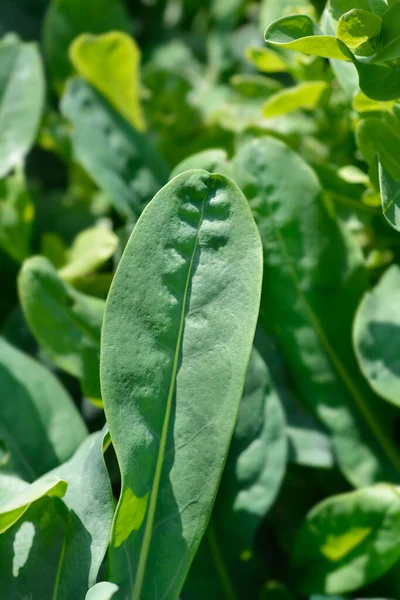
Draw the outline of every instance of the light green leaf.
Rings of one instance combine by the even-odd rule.
[[[29,508],[32,504],[41,498],[46,495],[58,497],[64,497],[68,486],[67,482],[54,475],[48,474],[29,485],[22,491],[4,503],[0,504],[0,534],[2,534],[15,524]]]
[[[26,319],[32,332],[49,357],[61,368],[81,380],[84,393],[90,398],[97,400],[101,399],[99,372],[100,337],[104,308],[104,300],[82,294],[64,282],[49,261],[43,257],[34,257],[25,262],[18,278],[19,296]]]
[[[355,8],[371,12],[377,15],[381,16],[388,10],[388,3],[384,0],[329,0],[328,7],[331,20],[334,27],[336,29],[341,16]]]
[[[246,593],[251,597],[256,595],[255,575],[257,563],[255,555],[255,535],[258,527],[278,494],[286,468],[288,447],[285,418],[280,399],[280,390],[275,388],[270,372],[257,350],[253,348],[246,375],[245,384],[234,434],[212,515],[200,549],[186,580],[182,597],[192,599],[231,597]]]
[[[116,209],[124,219],[134,220],[139,216],[145,205],[168,179],[168,168],[144,135],[138,132],[112,108],[104,98],[82,79],[76,78],[71,81],[62,100],[62,112],[74,124],[73,143],[75,157],[99,186],[110,195]]]
[[[63,500],[70,511],[70,516],[66,529],[63,555],[56,581],[59,600],[69,600],[74,594],[83,598],[87,589],[96,583],[97,576],[109,543],[114,507],[113,497],[107,469],[103,456],[103,447],[110,442],[108,433],[103,430],[90,435],[81,445],[70,460],[51,472],[68,482],[68,488]]]
[[[74,39],[81,34],[100,34],[115,30],[129,32],[130,28],[128,16],[122,0],[90,0],[85,3],[85,10],[82,10],[82,0],[51,0],[45,17],[43,33],[43,44],[45,56],[55,89],[61,94],[65,81],[72,74],[73,68],[69,60],[68,53],[69,48]]]
[[[260,28],[262,32],[266,25],[282,17],[292,15],[295,13],[303,15],[308,15],[314,18],[316,15],[314,6],[310,0],[281,0],[277,2],[274,0],[261,0],[260,15]]]
[[[400,169],[397,174],[397,179],[392,178],[388,171],[386,170],[381,161],[379,161],[379,175],[380,191],[383,215],[389,224],[398,231],[400,231]]]
[[[146,127],[140,101],[140,51],[134,39],[122,32],[111,32],[98,36],[84,34],[75,39],[70,48],[69,54],[71,61],[78,73],[99,91],[110,103],[124,117],[139,131],[144,131]]]
[[[400,324],[400,314],[397,309],[400,299],[400,268],[394,264],[385,273],[376,287],[365,295],[358,309],[354,324],[353,335],[354,345],[361,369],[373,389],[382,397],[398,406],[400,405],[400,339],[397,334]]]
[[[20,171],[0,181],[0,245],[16,262],[21,262],[29,255],[30,239],[35,210],[32,200],[26,188],[26,184],[22,171]]]
[[[92,274],[108,260],[113,255],[117,248],[118,244],[118,237],[111,231],[102,227],[93,227],[82,231],[77,235],[73,241],[72,247],[66,253],[66,263],[59,271],[60,276],[67,282],[73,282]]]
[[[90,589],[86,595],[85,600],[112,600],[112,599],[118,590],[118,586],[112,583],[108,582],[100,582]]]
[[[170,179],[188,170],[195,169],[202,169],[212,173],[220,173],[228,176],[232,176],[232,168],[225,150],[216,148],[216,149],[205,150],[190,156],[185,159],[177,165],[175,166],[170,175]]]
[[[343,42],[333,36],[328,35],[324,35],[311,18],[305,15],[293,15],[295,16],[281,18],[271,24],[265,31],[265,40],[270,46],[278,48],[286,48],[299,51],[305,53],[331,59],[351,60],[351,53]]]
[[[382,28],[382,20],[380,16],[359,8],[354,8],[340,17],[337,28],[337,37],[345,43],[350,49],[355,49],[370,39],[379,35]]]
[[[166,595],[177,597],[208,520],[236,419],[257,318],[261,283],[261,247],[258,233],[245,198],[236,185],[224,176],[193,169],[176,177],[160,191],[146,209],[134,229],[118,268],[107,301],[102,337],[101,374],[104,408],[122,475],[122,490],[114,522],[109,557],[109,579],[121,586],[121,598],[129,592],[134,600]]]
[[[355,110],[361,113],[366,112],[382,111],[386,111],[390,112],[394,105],[394,101],[379,101],[373,100],[369,98],[362,92],[358,92],[353,99],[352,105]]]
[[[0,442],[6,449],[6,460],[0,464],[0,471],[17,473],[30,482],[69,458],[87,434],[86,428],[72,401],[54,375],[39,363],[7,343],[4,339],[0,337],[0,398],[12,398],[12,402],[0,402]]]
[[[311,510],[297,536],[293,552],[293,574],[297,581],[299,590],[306,594],[318,589],[328,594],[351,592],[382,576],[400,558],[400,493],[399,489],[385,484],[375,486],[328,498]]]
[[[245,55],[248,61],[252,64],[260,71],[267,73],[271,73],[288,72],[288,62],[276,52],[266,48],[258,47],[247,47],[245,53]]]
[[[16,36],[9,36],[0,41],[0,179],[8,174],[11,170],[22,162],[34,143],[43,110],[45,86],[43,68],[39,52],[36,45],[31,43],[27,44],[20,42]]]
[[[382,402],[373,395],[358,371],[351,340],[351,327],[354,313],[368,283],[361,253],[353,239],[340,225],[325,204],[320,185],[313,171],[291,150],[280,142],[270,137],[253,141],[243,146],[234,161],[234,170],[237,179],[249,201],[259,227],[263,243],[265,262],[263,294],[260,317],[262,326],[277,340],[289,367],[301,400],[312,409],[331,434],[335,451],[342,471],[353,484],[359,486],[382,480],[398,481],[400,477],[400,453],[391,434],[393,414],[390,406],[382,407]]]
[[[290,113],[299,110],[312,110],[317,106],[324,92],[328,87],[328,83],[321,81],[313,81],[299,84],[276,93],[269,98],[263,106],[262,110],[264,118],[272,118]]]

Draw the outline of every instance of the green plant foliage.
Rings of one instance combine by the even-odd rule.
[[[104,312],[104,301],[82,294],[64,282],[49,261],[43,257],[34,257],[25,262],[19,277],[19,294],[26,319],[32,332],[48,355],[59,367],[81,380],[84,393],[90,398],[99,401],[101,397],[99,371],[101,326]]]
[[[400,396],[399,372],[400,232],[400,0],[1,0],[0,13],[0,599],[15,600],[399,600]]]
[[[13,398],[12,402],[2,402],[0,406],[0,436],[3,453],[0,471],[17,473],[27,480],[32,481],[67,459],[68,459],[86,435],[86,428],[67,393],[52,373],[33,359],[10,345],[0,337],[0,389],[2,398]]]
[[[398,322],[396,307],[400,290],[400,269],[394,265],[387,270],[377,286],[370,292],[365,295],[358,309],[354,325],[354,344],[361,368],[370,385],[379,395],[399,406],[400,400],[399,370],[397,366],[399,353],[396,333]],[[388,315],[390,315],[390,320],[388,323]]]
[[[177,596],[208,520],[238,408],[257,315],[261,282],[261,243],[245,199],[238,188],[226,177],[194,169],[174,178],[151,202],[135,228],[120,264],[108,298],[103,329],[101,373],[104,407],[121,470],[123,486],[114,521],[109,560],[109,577],[124,590],[131,588],[132,598],[151,597],[156,588]],[[125,428],[128,422],[135,434],[127,439]],[[134,574],[133,584],[126,577],[127,568]],[[142,261],[151,249],[152,262]],[[161,552],[166,559],[154,568]],[[115,353],[117,348],[129,348],[129,352]],[[229,342],[230,354],[221,351]],[[149,297],[154,300],[143,310]],[[128,519],[133,509],[135,520]],[[132,340],[141,340],[140,344],[132,344]]]
[[[293,568],[298,585],[304,592],[317,588],[329,594],[342,593],[356,589],[375,579],[390,568],[399,559],[398,529],[400,525],[400,496],[397,488],[384,484],[329,498],[318,505],[309,513],[297,536],[293,552]]]

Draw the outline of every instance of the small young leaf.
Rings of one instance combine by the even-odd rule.
[[[118,586],[112,583],[108,582],[100,582],[90,589],[86,595],[85,600],[112,600],[118,590]]]
[[[288,72],[288,62],[276,52],[273,51],[266,48],[256,47],[247,47],[245,53],[245,55],[248,61],[252,64],[260,71],[267,73],[273,73]]]
[[[59,274],[65,281],[74,282],[79,279],[92,274],[108,260],[113,255],[117,248],[118,244],[118,237],[110,230],[100,227],[94,227],[82,231],[76,236],[71,247],[66,253],[66,264],[60,269]]]
[[[139,75],[140,63],[140,51],[135,41],[129,36],[120,32],[111,32],[98,36],[84,34],[75,39],[70,48],[69,54],[71,61],[80,75],[101,93],[110,103],[124,117],[139,131],[145,131],[145,123],[140,101],[140,79]]]
[[[376,287],[365,295],[358,309],[354,323],[353,336],[354,344],[361,369],[371,386],[379,395],[398,406],[400,405],[400,338],[398,334],[400,327],[400,313],[397,309],[400,301],[400,268],[394,264],[385,273]]]
[[[177,176],[158,193],[143,213],[134,229],[118,268],[107,301],[102,337],[101,374],[104,408],[122,475],[122,490],[114,521],[109,558],[109,579],[121,586],[121,597],[129,591],[133,600],[153,598],[155,594],[177,598],[208,520],[235,423],[257,319],[261,284],[261,247],[258,232],[243,194],[227,177],[193,169]]]
[[[232,168],[225,150],[219,149],[212,149],[208,150],[205,150],[199,153],[189,156],[177,165],[175,166],[170,175],[170,179],[188,170],[195,169],[202,169],[212,173],[221,173],[231,177],[232,173]]]
[[[300,590],[305,594],[317,589],[329,594],[346,593],[361,587],[383,575],[400,558],[400,493],[399,489],[385,484],[375,486],[332,497],[318,504],[307,516],[304,524],[298,533],[293,552],[293,572]]]
[[[12,402],[0,402],[0,440],[7,450],[7,460],[0,463],[0,472],[16,472],[27,480],[32,481],[69,458],[87,434],[86,428],[72,401],[55,376],[42,365],[9,344],[0,337],[0,398],[12,398]]]
[[[328,83],[321,81],[313,81],[299,84],[295,86],[285,89],[271,96],[263,106],[262,110],[264,118],[272,118],[290,113],[299,110],[313,110],[318,104],[324,91],[328,88]]]
[[[15,167],[22,162],[34,142],[42,114],[44,103],[44,74],[40,56],[37,46],[31,43],[27,44],[20,42],[15,36],[10,36],[0,41],[0,178],[4,177]]]
[[[389,224],[398,231],[400,231],[400,164],[396,180],[392,177],[383,165],[381,161],[379,161],[379,175],[380,191],[383,215]]]
[[[63,281],[51,263],[43,257],[34,257],[25,262],[18,278],[19,296],[26,319],[32,332],[50,358],[61,368],[81,380],[84,393],[89,397],[97,400],[101,399],[99,372],[100,337],[104,308],[104,301],[80,293]]]
[[[61,93],[65,82],[72,73],[73,68],[69,60],[68,53],[69,48],[74,39],[81,34],[100,34],[115,30],[129,32],[130,28],[128,16],[122,0],[99,0],[87,2],[83,11],[81,0],[50,0],[44,23],[43,38],[43,44],[45,56],[56,92]]]

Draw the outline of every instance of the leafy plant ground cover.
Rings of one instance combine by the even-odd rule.
[[[0,513],[0,600],[400,600],[400,0],[205,0],[2,0],[0,7]]]

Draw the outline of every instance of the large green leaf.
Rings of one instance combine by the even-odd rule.
[[[145,136],[137,131],[120,115],[112,107],[98,92],[82,79],[76,78],[71,81],[63,98],[62,105],[63,114],[74,124],[73,143],[75,157],[99,186],[109,194],[115,207],[122,216],[132,220],[139,215],[146,204],[168,179],[168,168]]]
[[[0,245],[16,262],[21,262],[29,255],[30,241],[32,226],[35,210],[32,200],[26,188],[26,183],[22,172],[20,171],[0,181]]]
[[[29,508],[35,502],[46,495],[58,497],[64,496],[67,488],[67,482],[54,475],[46,475],[31,484],[4,503],[0,503],[0,534],[2,534],[15,524]]]
[[[182,598],[196,599],[228,597],[242,593],[253,597],[257,588],[255,549],[255,536],[257,529],[278,493],[286,468],[288,446],[285,419],[279,396],[267,367],[257,350],[253,349],[246,375],[245,384],[236,426],[224,471],[210,522],[185,584]]]
[[[9,400],[0,402],[0,438],[2,447],[6,447],[6,458],[0,465],[1,472],[16,472],[27,480],[31,481],[69,458],[86,435],[86,428],[80,416],[68,395],[53,374],[40,364],[0,338],[0,397]]]
[[[400,267],[393,265],[386,272],[376,287],[365,295],[358,309],[354,325],[353,336],[355,348],[361,369],[373,389],[381,396],[387,400],[399,406],[400,402],[400,337],[398,333],[400,329],[400,313],[398,309],[400,298]]]
[[[62,280],[56,270],[45,257],[33,257],[24,263],[18,279],[19,295],[23,310],[30,329],[49,357],[61,368],[81,380],[84,393],[89,397],[97,400],[101,399],[99,372],[100,340],[101,327],[104,310],[104,300],[88,296],[77,291]]]
[[[23,43],[13,36],[8,36],[0,42],[0,178],[4,177],[8,172],[22,161],[34,142],[41,117],[44,103],[44,75],[40,55],[36,45]]]
[[[51,0],[49,5],[44,23],[43,36],[43,43],[46,61],[56,90],[61,93],[64,83],[74,70],[69,60],[68,52],[71,42],[78,36],[85,33],[98,34],[105,33],[111,30],[118,30],[129,32],[129,22],[123,2],[119,0],[87,0],[83,11],[81,0]]]
[[[140,61],[140,52],[136,43],[130,36],[120,32],[110,32],[99,36],[85,34],[77,38],[70,47],[70,58],[78,73],[92,85],[137,129],[141,131],[145,130],[145,124],[140,101],[140,79],[139,75]]]
[[[331,434],[340,465],[347,478],[357,486],[383,480],[398,481],[400,476],[400,453],[394,442],[393,415],[389,406],[382,407],[381,402],[372,394],[358,370],[351,343],[351,323],[358,303],[367,287],[367,280],[361,254],[355,242],[336,220],[325,203],[320,185],[314,173],[294,152],[280,142],[273,139],[266,138],[250,142],[242,148],[233,163],[237,179],[249,201],[259,227],[264,247],[265,263],[263,295],[261,310],[261,323],[276,339],[285,356],[302,399],[318,416]]]
[[[348,592],[359,588],[379,577],[398,561],[400,554],[400,489],[382,483],[376,486],[329,498],[318,505],[309,513],[297,536],[293,552],[293,561],[294,575],[299,588],[304,593],[311,593],[315,588],[329,594]]]
[[[102,337],[101,375],[104,407],[122,475],[122,489],[113,528],[109,558],[109,578],[121,586],[121,598],[131,589],[132,599],[152,598],[156,595],[177,597],[208,520],[236,419],[257,318],[261,283],[261,247],[258,233],[245,198],[236,185],[223,175],[212,175],[200,169],[178,175],[156,195],[136,225],[116,273],[107,302]]]

